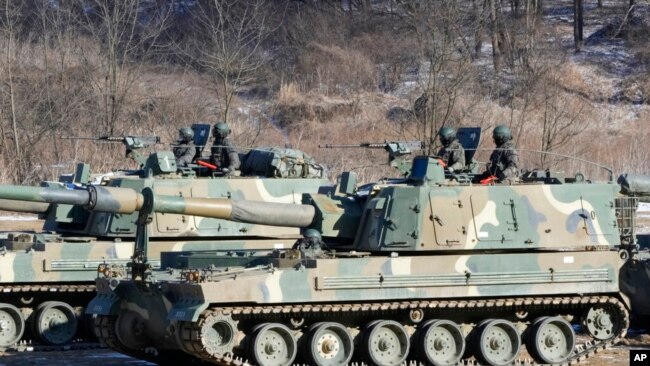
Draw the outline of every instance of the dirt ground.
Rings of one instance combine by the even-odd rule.
[[[103,366],[139,365],[152,365],[146,362],[137,360],[105,349],[97,349],[95,350],[88,350],[53,352],[25,352],[4,354],[0,353],[0,366],[40,366],[46,364],[50,366],[96,366],[98,362]],[[584,365],[597,366],[629,365],[629,357],[630,349],[641,349],[650,350],[650,335],[634,335],[627,338],[614,348],[603,351],[589,358],[580,364]]]

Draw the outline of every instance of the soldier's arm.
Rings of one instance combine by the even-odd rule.
[[[505,166],[503,170],[503,175],[507,178],[514,178],[519,176],[518,157],[516,150],[512,149],[505,153],[504,160],[504,164]]]
[[[241,164],[240,161],[239,156],[235,149],[229,146],[228,149],[228,153],[229,161],[230,163],[228,167],[230,171],[237,170],[239,169]]]
[[[465,155],[464,151],[462,147],[458,147],[460,148],[455,149],[452,153],[449,160],[450,167],[454,169],[455,171],[464,170],[466,165],[465,159]]]
[[[194,145],[188,145],[185,151],[186,152],[182,155],[181,159],[185,164],[185,165],[193,163],[193,159],[196,152],[195,149]]]
[[[239,169],[241,164],[240,161],[237,151],[230,140],[225,140],[223,143],[224,148],[229,160],[229,165],[227,168],[231,171],[237,170]]]

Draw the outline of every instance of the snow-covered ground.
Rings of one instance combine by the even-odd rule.
[[[38,220],[38,217],[33,215],[29,216],[25,215],[0,215],[0,221],[34,221]]]

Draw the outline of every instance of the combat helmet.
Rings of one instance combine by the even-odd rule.
[[[319,241],[323,239],[322,238],[321,234],[318,230],[313,228],[310,228],[306,230],[305,231],[303,234],[304,237],[314,239]]]
[[[510,128],[505,125],[497,125],[494,130],[493,133],[493,137],[494,141],[497,146],[500,146],[508,141],[512,140],[512,136]]]
[[[455,138],[456,140],[456,132],[454,128],[446,126],[445,126],[441,128],[440,129],[438,133],[438,134],[440,141],[445,147],[449,145]]]
[[[186,142],[188,142],[193,141],[194,137],[194,132],[192,128],[188,127],[184,127],[179,129],[179,141]]]
[[[224,122],[219,122],[215,124],[213,131],[213,135],[216,137],[218,136],[223,138],[225,137],[230,133],[230,129],[228,125]]]

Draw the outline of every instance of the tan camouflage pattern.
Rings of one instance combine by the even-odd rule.
[[[170,315],[162,314],[170,319],[195,321],[201,311],[193,312],[186,305],[196,303],[224,306],[228,304],[242,303],[265,304],[300,303],[324,303],[336,301],[372,301],[426,299],[453,299],[495,296],[535,296],[571,293],[616,293],[618,289],[618,271],[624,262],[616,252],[598,251],[587,254],[578,252],[531,254],[407,256],[387,257],[316,259],[308,268],[261,269],[232,276],[225,275],[220,279],[207,279],[201,283],[181,283],[169,280],[168,287],[176,300]]]
[[[367,197],[307,194],[302,205],[294,205],[295,209],[314,206],[314,217],[309,227],[320,230],[326,248],[301,247],[257,257],[256,267],[233,267],[223,258],[216,257],[212,267],[169,271],[154,271],[155,280],[132,280],[122,276],[97,279],[98,294],[88,305],[87,314],[116,319],[116,328],[126,334],[136,328],[144,336],[125,341],[125,347],[134,350],[150,347],[165,350],[182,350],[201,357],[211,352],[201,345],[218,341],[203,321],[222,312],[239,322],[241,332],[254,337],[256,326],[270,322],[292,325],[297,338],[303,339],[312,323],[326,320],[336,322],[365,337],[363,327],[374,320],[391,319],[412,329],[418,327],[407,306],[428,311],[469,328],[468,333],[480,328],[483,321],[491,318],[515,320],[522,331],[540,317],[570,315],[576,325],[590,310],[591,301],[618,304],[610,309],[614,332],[624,332],[628,325],[625,307],[619,292],[619,273],[628,259],[618,251],[621,241],[615,202],[619,186],[609,183],[579,183],[545,184],[535,181],[511,185],[502,184],[485,186],[440,179],[440,172],[427,172],[419,179],[375,186]],[[193,200],[165,197],[153,197],[154,210],[225,217],[232,216],[232,206],[215,205],[214,212],[196,205]],[[543,306],[526,308],[536,313],[519,323],[513,307],[493,314],[486,308],[477,308],[489,301],[513,303],[524,299],[532,303],[544,299]],[[295,224],[311,214],[307,211],[296,216],[267,214],[269,221],[259,223],[277,224],[275,216],[282,216],[288,223]],[[239,348],[234,351],[244,358],[250,356],[250,349]],[[463,304],[446,314],[443,304]],[[252,214],[239,217],[242,221],[260,218]],[[277,204],[277,212],[285,212],[291,207]]]
[[[133,241],[127,239],[101,240],[91,237],[68,238],[57,236],[30,235],[30,243],[21,243],[20,250],[12,250],[13,245],[4,241],[8,245],[0,257],[0,284],[37,282],[41,283],[63,281],[91,281],[95,279],[97,266],[101,262],[126,264],[133,254]],[[271,226],[232,222],[218,219],[156,212],[152,218],[152,223],[148,226],[151,239],[148,255],[154,266],[163,251],[183,251],[229,249],[274,249],[290,247],[300,233],[300,228]],[[282,180],[251,178],[234,178],[230,179],[206,179],[132,180],[126,179],[113,182],[116,186],[125,187],[152,184],[154,193],[178,197],[216,197],[245,199],[278,203],[301,203],[303,191],[314,192],[327,185],[326,181],[315,179],[293,179],[277,185]],[[136,210],[142,207],[142,195],[132,189],[108,186],[98,191],[105,192],[109,200],[100,195],[99,204],[112,207],[124,213],[90,212],[95,216],[88,221],[102,227],[98,229],[106,232],[106,227],[114,227],[113,223],[128,217],[130,227],[134,227],[137,216]],[[4,196],[21,193],[23,199],[28,199],[32,191],[18,192],[19,186],[3,191]],[[224,236],[231,237],[221,241],[200,239],[205,236],[217,237]],[[186,239],[169,241],[155,238],[173,237]],[[108,201],[114,201],[109,206]]]

